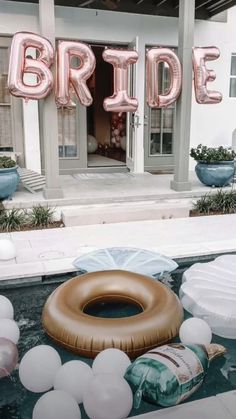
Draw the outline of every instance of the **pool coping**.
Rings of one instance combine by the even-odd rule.
[[[137,247],[160,253],[175,259],[222,254],[236,252],[236,214],[201,217],[196,217],[161,220],[140,221],[61,228],[55,229],[5,233],[0,233],[0,239],[10,239],[16,247],[16,258],[6,261],[0,261],[0,281],[25,280],[29,281],[41,278],[47,275],[52,275],[76,272],[73,262],[78,256],[99,249],[109,247]]]

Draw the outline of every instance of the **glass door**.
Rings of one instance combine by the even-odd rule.
[[[133,113],[129,112],[127,114],[127,129],[126,152],[126,164],[128,169],[132,172],[134,171],[135,146],[136,139],[137,133],[137,129],[139,125],[139,117],[137,112]],[[129,73],[129,95],[132,97],[136,97],[137,87],[137,83],[136,64],[128,67]],[[129,49],[133,49],[138,50],[138,37],[136,37],[128,46]]]
[[[155,171],[172,172],[174,164],[173,146],[174,134],[175,108],[175,104],[174,104],[167,108],[162,108],[152,109],[146,105],[145,110],[144,148],[145,158],[145,171]],[[170,81],[168,65],[163,62],[159,64],[158,70],[159,92],[164,93],[168,90]]]

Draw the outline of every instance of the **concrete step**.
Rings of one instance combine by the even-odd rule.
[[[63,221],[66,227],[97,224],[114,223],[133,221],[138,221],[177,218],[189,217],[189,211],[192,207],[192,200],[186,199],[187,200],[181,199],[178,200],[174,199],[164,200],[161,203],[157,201],[143,201],[120,203],[106,204],[84,205],[69,207],[63,207],[61,212]]]

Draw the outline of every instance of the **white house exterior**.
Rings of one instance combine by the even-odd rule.
[[[190,165],[188,160],[189,148],[199,144],[232,146],[232,132],[236,129],[236,97],[230,97],[230,80],[236,77],[236,64],[233,72],[231,67],[232,55],[236,53],[236,7],[229,9],[226,20],[195,20],[194,33],[194,41],[190,37],[185,38],[189,45],[183,44],[182,49],[190,48],[192,43],[196,46],[218,46],[221,54],[218,60],[207,63],[207,67],[215,70],[217,76],[215,81],[209,84],[209,89],[218,90],[224,95],[221,104],[207,105],[200,105],[196,102],[192,84],[192,96],[184,73],[182,100],[186,98],[192,102],[182,104],[182,125],[179,129],[179,133],[184,129],[184,108],[187,121],[189,114],[190,134],[186,140],[176,148],[176,134],[173,130],[175,114],[175,108],[164,110],[151,111],[146,105],[145,82],[145,60],[146,48],[157,45],[178,48],[180,29],[179,18],[142,15],[79,8],[56,6],[50,1],[40,0],[42,5],[0,0],[0,79],[1,83],[0,114],[1,122],[0,135],[0,151],[12,151],[21,153],[20,158],[21,165],[38,172],[43,171],[49,178],[53,178],[55,170],[65,174],[87,171],[116,171],[128,169],[140,173],[145,171],[174,172],[176,165],[181,166],[181,152],[185,158],[187,170],[194,168],[194,163],[190,158]],[[112,122],[107,122],[111,115],[101,114],[101,100],[106,92],[102,91],[93,109],[93,116],[86,117],[87,109],[79,104],[65,115],[58,114],[59,121],[50,119],[46,128],[48,138],[52,137],[55,151],[50,150],[50,141],[42,140],[46,116],[56,115],[52,96],[49,103],[44,104],[10,97],[6,92],[7,49],[10,45],[12,36],[19,31],[27,31],[41,33],[50,39],[54,34],[50,22],[51,17],[50,10],[51,5],[55,14],[55,40],[66,39],[80,40],[92,45],[97,56],[97,67],[99,72],[101,50],[106,46],[135,47],[139,54],[139,58],[134,70],[132,91],[138,99],[140,105],[135,116],[127,115],[127,128],[121,127],[119,136],[127,137],[126,151],[119,148],[111,155],[107,154],[112,147]],[[100,136],[97,140],[100,147],[95,156],[87,153],[87,134],[95,135]],[[194,1],[181,0],[184,13],[190,13],[185,3],[194,5]],[[188,187],[188,179],[184,173],[180,190]],[[189,54],[188,62],[185,66],[191,78],[191,58]],[[93,132],[89,132],[89,119],[93,118]],[[236,94],[236,88],[232,83],[231,96]],[[186,16],[182,16],[184,25],[188,25]],[[49,8],[48,17],[44,7],[46,3]],[[102,83],[100,78],[99,85],[104,87],[106,82]],[[59,145],[59,158],[55,153]],[[53,188],[57,189],[56,176]],[[97,72],[96,78],[103,77]],[[34,78],[27,75],[29,81]]]

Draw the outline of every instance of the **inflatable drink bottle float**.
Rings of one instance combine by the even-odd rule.
[[[134,407],[138,408],[142,399],[154,404],[157,404],[166,407],[176,405],[186,399],[196,391],[201,385],[206,374],[211,360],[216,357],[224,354],[226,350],[223,346],[216,344],[211,344],[207,346],[193,344],[184,346],[181,342],[176,344],[171,344],[158,347],[137,358],[127,369],[125,377],[134,392]]]

